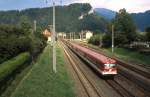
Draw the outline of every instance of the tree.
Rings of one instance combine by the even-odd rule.
[[[21,16],[20,19],[20,23],[19,24],[22,29],[24,29],[24,31],[25,35],[29,35],[30,31],[31,27],[32,29],[31,23],[27,16]]]
[[[150,41],[150,26],[145,29],[146,35],[146,40],[149,41]]]
[[[23,29],[16,27],[18,26],[10,25],[0,25],[0,45],[1,43],[0,48],[0,63],[12,57],[13,57],[22,52],[24,52],[28,51],[30,47],[29,43],[31,42],[29,38],[22,33]]]
[[[80,31],[85,30],[89,30],[95,32],[100,31],[101,32],[105,32],[106,28],[108,24],[108,22],[102,17],[101,17],[98,15],[94,13],[95,14],[91,14],[84,17],[80,22]]]
[[[97,35],[99,34],[93,36],[89,39],[88,43],[90,43],[96,45],[100,45],[100,38],[102,38],[102,35]]]
[[[102,39],[103,45],[103,47],[110,47],[112,42],[112,38],[110,33],[108,33],[104,35]]]
[[[115,32],[122,33],[127,39],[128,40],[127,43],[130,43],[136,39],[136,26],[133,20],[129,14],[127,13],[125,9],[123,9],[119,10],[119,11],[116,15],[115,20],[114,18],[113,22],[115,26]]]
[[[77,3],[73,4],[71,4],[67,6],[56,6],[56,32],[77,32],[81,31],[81,30],[86,28],[92,30],[94,33],[96,29],[102,31],[105,25],[107,24],[102,17],[98,16],[99,15],[91,14],[89,15],[88,13],[92,8],[90,4],[86,3],[83,4]],[[24,28],[24,27],[28,29],[27,30],[31,27],[31,25],[30,21],[37,20],[37,26],[39,26],[43,28],[45,28],[49,25],[52,25],[53,21],[52,22],[53,13],[52,15],[53,9],[52,7],[47,7],[49,8],[35,8],[27,9],[20,11],[5,11],[7,12],[0,11],[0,24],[18,24]],[[81,27],[80,24],[82,24],[81,20],[79,20],[79,18],[81,15],[85,15],[84,19],[83,24]],[[26,35],[28,31],[25,31]],[[93,28],[94,27],[96,28]]]

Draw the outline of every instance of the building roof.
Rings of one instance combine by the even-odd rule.
[[[52,34],[53,33],[49,32],[46,28],[42,34],[46,37],[50,37]]]

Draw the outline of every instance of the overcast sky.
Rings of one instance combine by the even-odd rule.
[[[143,12],[147,10],[150,10],[150,0],[62,0],[63,4],[64,5],[72,3],[89,3],[91,4],[93,8],[105,8],[110,9],[112,10],[117,11],[122,8],[126,8],[128,12],[132,13]],[[52,0],[47,0],[49,2],[47,3],[46,4],[46,0],[4,0],[0,0],[0,10],[8,10],[17,9],[19,10],[27,8],[44,7],[46,7],[50,5],[51,3],[52,5]],[[61,4],[61,0],[54,0],[57,1],[57,5],[60,5]]]

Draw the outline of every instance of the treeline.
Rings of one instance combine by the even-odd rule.
[[[22,52],[24,52],[29,51],[32,56],[36,56],[36,54],[42,49],[45,44],[45,39],[41,34],[41,33],[45,28],[49,29],[49,25],[53,24],[52,23],[52,7],[48,8],[33,8],[20,11],[15,10],[11,11],[0,11],[0,59],[0,63],[13,57]],[[77,4],[73,4],[66,6],[56,6],[56,31],[59,32],[79,32],[83,30],[89,30],[95,32],[101,32],[106,31],[106,30],[108,23],[105,19],[99,16],[94,12],[90,14],[88,14],[89,12],[92,8],[90,4],[83,4],[75,3]],[[37,31],[33,33],[32,28],[33,30],[33,21],[36,20],[37,22]],[[84,15],[84,17],[80,19],[81,16]]]
[[[33,57],[41,51],[44,47],[45,43],[44,38],[42,38],[42,35],[40,35],[36,37],[35,36],[35,35],[31,33],[31,29],[30,24],[26,23],[25,22],[27,21],[20,23],[20,27],[13,25],[0,25],[0,63],[1,63],[19,54],[23,52],[30,52],[30,53]],[[37,32],[36,34],[38,34]]]
[[[133,19],[129,14],[130,13],[127,13],[125,9],[121,9],[116,15],[114,19],[112,20],[108,26],[107,31],[106,33],[101,33],[101,35],[96,35],[92,37],[89,41],[89,43],[95,44],[96,45],[100,45],[104,47],[111,47],[112,43],[112,24],[114,27],[114,41],[116,42],[114,42],[116,47],[121,47],[130,48],[130,46],[131,46],[133,42],[149,42],[150,40],[150,27],[147,27],[145,30],[146,33],[141,33],[136,30],[139,28],[137,28],[135,23]]]
[[[89,15],[88,13],[92,8],[90,4],[81,4],[75,3],[77,4],[73,4],[66,6],[56,6],[56,31],[59,32],[80,32],[80,31],[85,29],[87,30],[91,30],[95,32],[96,31],[103,31],[106,29],[107,21],[103,19],[103,18],[99,16],[95,13],[93,13]],[[26,18],[30,21],[36,20],[38,25],[43,28],[47,27],[48,29],[48,25],[51,25],[52,23],[52,7],[48,8],[33,8],[20,11],[15,10],[13,11],[8,11],[0,12],[0,23],[3,24],[17,24],[23,19],[21,18],[28,17]],[[79,18],[81,15],[86,15],[82,18],[84,19],[79,19]]]
[[[38,56],[42,51],[46,45],[46,40],[42,34],[40,33],[44,30],[38,26],[36,32],[34,29],[33,31],[33,26],[31,21],[29,21],[27,16],[22,16],[18,23],[14,23],[13,25],[8,23],[9,24],[0,24],[0,96],[4,96],[9,97],[8,95],[11,95],[11,91],[9,91],[9,88],[7,93],[7,89],[10,85],[10,88],[14,88],[16,86],[11,86],[11,82],[14,80],[16,80],[15,84],[16,83],[18,83],[23,77],[24,76],[20,73],[24,70],[25,70],[24,73],[26,72],[25,68],[29,69],[28,66],[31,66],[31,62],[36,61],[36,60]],[[15,77],[19,74],[19,79],[18,79]],[[5,95],[5,91],[6,89],[6,93]]]

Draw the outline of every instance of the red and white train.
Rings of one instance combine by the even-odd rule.
[[[95,65],[98,69],[102,76],[103,75],[116,75],[117,73],[116,61],[115,60],[103,55],[92,50],[85,47],[79,45],[79,44],[68,42],[70,41],[65,41],[68,46],[77,53],[79,54],[77,55],[80,55],[89,60],[91,60],[89,61],[95,64]]]

